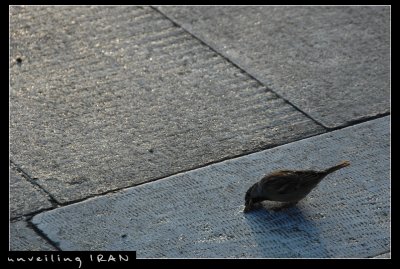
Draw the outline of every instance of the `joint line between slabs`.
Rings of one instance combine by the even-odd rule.
[[[149,6],[153,9],[158,12],[162,15],[167,19],[173,23],[173,25],[182,29],[191,36],[196,39],[221,57],[240,70],[264,87],[269,91],[273,92],[275,94],[281,99],[296,110],[311,120],[316,124],[326,130],[330,129],[326,127],[324,125],[305,112],[303,111],[291,102],[279,94],[269,87],[267,86],[254,76],[245,69],[243,68],[237,63],[234,60],[227,57],[223,54],[219,52],[219,49],[215,48],[210,45],[205,41],[184,27],[156,7],[152,6]]]

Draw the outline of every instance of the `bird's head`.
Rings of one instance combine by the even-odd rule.
[[[252,203],[253,205],[252,197],[253,199],[252,194],[252,190],[254,187],[254,185],[248,189],[245,195],[245,207],[244,212],[246,212],[250,210],[251,208]]]
[[[250,203],[251,197],[251,193],[252,187],[248,189],[245,195],[245,205],[248,205]]]

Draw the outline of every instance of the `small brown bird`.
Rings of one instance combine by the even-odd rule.
[[[351,164],[347,161],[344,161],[339,164],[325,170],[321,171],[306,170],[302,171],[281,170],[273,172],[270,174],[265,176],[258,182],[249,188],[245,196],[245,207],[244,212],[249,212],[254,204],[265,200],[284,202],[288,202],[294,204],[296,203],[308,195],[318,184],[321,180],[329,174]]]

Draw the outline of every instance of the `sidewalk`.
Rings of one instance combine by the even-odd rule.
[[[10,157],[11,231],[10,246],[12,250],[138,250],[138,257],[373,257],[390,251],[389,118],[389,7],[318,8],[220,7],[10,7]],[[353,165],[328,179],[297,207],[280,213],[261,210],[245,217],[240,211],[245,191],[262,174],[277,168],[323,168],[347,158]],[[287,243],[292,235],[296,238],[293,244]]]

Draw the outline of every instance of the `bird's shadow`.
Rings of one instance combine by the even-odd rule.
[[[253,210],[244,214],[245,220],[250,228],[255,250],[254,251],[263,257],[308,258],[314,257],[317,258],[328,257],[329,253],[321,237],[319,229],[314,220],[308,217],[307,210],[312,210],[300,204],[294,205],[283,204],[275,202],[263,202],[262,204],[255,206]]]

